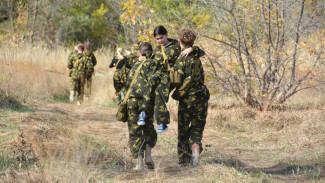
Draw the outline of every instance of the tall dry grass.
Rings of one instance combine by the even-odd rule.
[[[54,49],[50,49],[40,46],[21,45],[11,46],[3,46],[0,49],[0,89],[3,95],[9,96],[13,96],[22,102],[43,101],[52,101],[55,96],[63,96],[68,97],[69,81],[67,65],[67,59],[69,54],[72,49],[61,47]],[[95,103],[101,103],[108,102],[114,95],[114,90],[111,79],[112,78],[111,74],[100,74],[103,73],[109,73],[111,72],[108,66],[113,55],[107,50],[103,49],[95,52],[98,63],[95,68],[96,72],[93,83],[93,96],[90,100]]]

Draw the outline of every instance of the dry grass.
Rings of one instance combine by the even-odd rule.
[[[128,133],[126,124],[115,121],[115,109],[113,105],[114,90],[112,84],[112,72],[109,71],[108,66],[111,57],[104,51],[95,52],[98,62],[94,78],[93,93],[92,97],[81,106],[60,102],[52,103],[55,95],[67,95],[68,83],[68,78],[66,74],[66,59],[69,51],[61,48],[51,52],[44,48],[18,47],[16,48],[1,48],[0,55],[1,82],[0,88],[4,95],[10,97],[15,96],[20,102],[35,103],[20,110],[9,112],[4,108],[0,108],[0,182],[323,182],[325,175],[325,119],[324,96],[321,91],[311,90],[303,92],[294,97],[284,106],[280,106],[277,110],[262,112],[243,106],[229,96],[218,94],[211,96],[209,112],[203,139],[204,149],[201,158],[201,165],[197,168],[188,167],[181,169],[176,169],[177,161],[177,103],[171,99],[168,105],[172,121],[167,132],[158,136],[158,142],[153,151],[153,157],[157,166],[154,171],[135,172],[130,169],[134,164],[130,156],[128,144]]]
[[[7,96],[14,96],[21,102],[45,101],[47,102],[52,101],[54,97],[67,95],[67,91],[69,88],[69,80],[67,66],[67,57],[71,50],[64,48],[59,48],[52,50],[41,47],[34,47],[23,45],[19,45],[15,47],[1,47],[0,52],[0,84],[1,82],[0,88],[3,94]],[[95,95],[102,97],[99,99],[93,98],[94,102],[98,103],[99,101],[106,102],[112,98],[114,93],[112,89],[111,81],[107,81],[110,75],[103,76],[103,73],[109,72],[108,66],[112,57],[105,49],[95,52],[98,63],[95,68],[97,74],[96,77],[101,79],[95,79],[94,86]]]

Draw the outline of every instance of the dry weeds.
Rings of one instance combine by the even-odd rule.
[[[8,97],[15,96],[21,102],[25,101],[29,105],[23,106],[16,106],[16,110],[9,110],[0,106],[0,182],[193,182],[324,182],[325,170],[325,119],[324,96],[321,92],[313,91],[308,91],[291,99],[288,104],[272,111],[261,112],[240,105],[230,97],[219,94],[212,96],[206,127],[203,138],[204,150],[201,157],[201,164],[198,168],[186,167],[182,169],[175,168],[177,164],[177,103],[171,99],[168,106],[171,112],[172,121],[167,132],[158,136],[158,142],[153,151],[153,156],[157,168],[153,171],[135,172],[130,169],[133,165],[128,146],[128,133],[126,124],[115,121],[115,104],[112,100],[114,93],[112,83],[112,74],[107,66],[111,57],[104,50],[95,53],[99,61],[94,79],[93,96],[83,105],[78,107],[74,104],[53,101],[54,95],[64,95],[68,87],[68,78],[66,74],[66,59],[69,51],[62,49],[51,51],[42,48],[18,47],[16,48],[1,48],[0,63],[1,74],[0,87]]]

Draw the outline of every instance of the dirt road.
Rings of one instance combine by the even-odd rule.
[[[287,151],[284,146],[265,146],[265,144],[277,142],[271,140],[267,143],[262,143],[253,138],[245,141],[245,138],[250,138],[246,129],[240,129],[240,125],[232,124],[216,125],[214,120],[227,120],[220,117],[230,118],[222,112],[213,119],[209,117],[203,140],[205,148],[201,156],[201,166],[197,168],[187,167],[180,169],[176,169],[177,161],[177,124],[174,120],[166,133],[159,134],[157,146],[153,150],[153,157],[157,168],[153,171],[136,172],[131,170],[133,164],[129,153],[127,124],[115,120],[116,108],[91,105],[86,103],[80,106],[73,104],[56,102],[49,104],[39,104],[16,111],[1,110],[0,130],[1,140],[1,167],[0,182],[129,182],[186,182],[190,181],[201,182],[303,182],[324,181],[324,170],[322,166],[313,163],[307,164],[297,164],[279,161],[284,157],[276,154]]]

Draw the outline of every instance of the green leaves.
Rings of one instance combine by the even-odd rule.
[[[62,41],[68,44],[78,42],[83,42],[88,40],[96,46],[100,46],[103,44],[107,43],[109,37],[111,33],[109,27],[109,22],[107,19],[106,14],[109,10],[108,6],[106,1],[101,0],[97,0],[96,3],[88,1],[80,2],[75,0],[71,3],[72,5],[67,10],[68,17],[63,20],[64,25],[63,30],[65,31],[61,31],[62,35]]]

